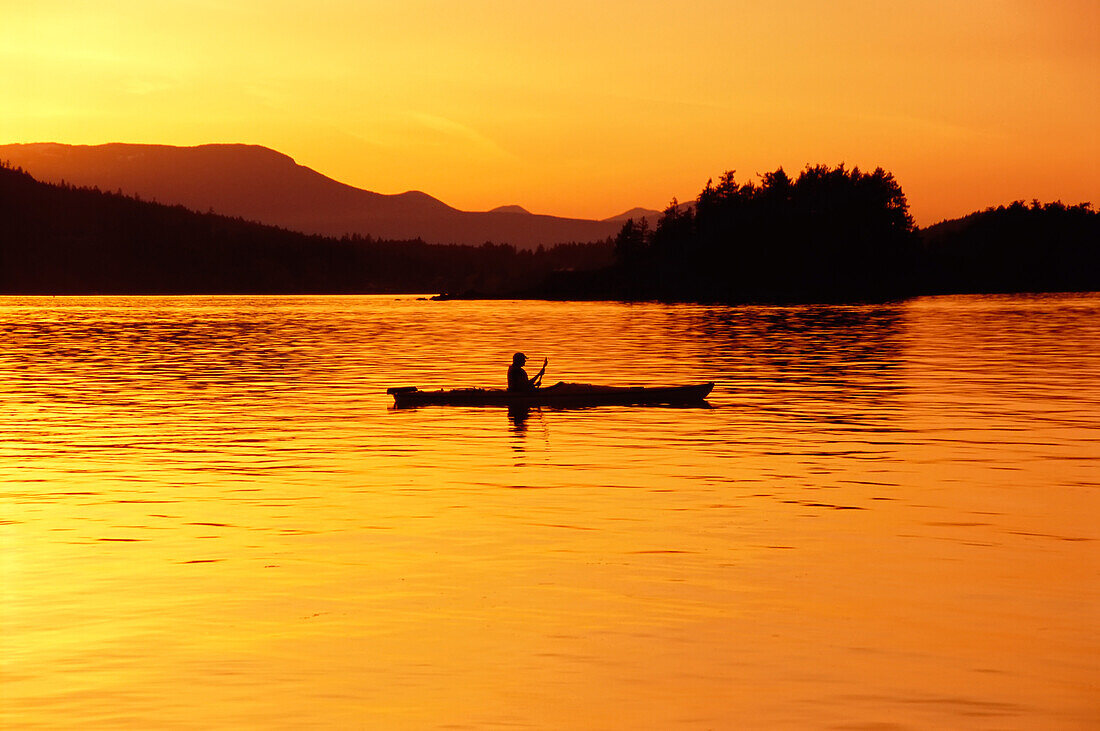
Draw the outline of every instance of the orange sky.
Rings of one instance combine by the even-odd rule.
[[[809,161],[886,167],[899,176],[919,224],[1018,198],[1100,203],[1100,6],[1098,0],[928,0],[919,2],[706,0],[676,4],[655,1],[377,0],[196,0],[0,1],[0,143],[43,141],[90,144],[114,141],[193,145],[212,141],[264,144],[343,182],[386,193],[418,188],[468,211],[516,202],[535,212],[600,219],[636,205],[661,208],[673,197],[692,199],[708,178],[734,167],[742,180],[780,165],[796,171]]]

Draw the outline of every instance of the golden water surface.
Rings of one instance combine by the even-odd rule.
[[[422,301],[412,297],[0,298],[0,727],[7,728],[867,728],[1100,728],[1100,295],[933,298],[886,306],[736,308],[656,304]],[[512,353],[522,348],[535,366],[549,356],[548,380],[654,385],[716,380],[709,408],[604,408],[532,411],[525,420],[493,408],[391,409],[388,386],[503,385]]]

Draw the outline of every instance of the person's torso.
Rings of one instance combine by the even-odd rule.
[[[508,370],[508,391],[521,391],[530,389],[530,382],[524,369],[520,365],[512,364]]]

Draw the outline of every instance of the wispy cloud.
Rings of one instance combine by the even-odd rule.
[[[489,137],[473,128],[448,118],[417,111],[410,110],[405,112],[407,118],[419,125],[432,131],[451,138],[464,141],[473,146],[483,153],[487,153],[502,158],[514,158],[515,156]]]

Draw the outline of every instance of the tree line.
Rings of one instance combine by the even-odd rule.
[[[0,166],[0,294],[173,293],[447,293],[452,296],[540,297],[544,298],[746,302],[869,301],[897,300],[920,294],[1100,290],[1100,215],[1088,204],[1017,202],[917,230],[903,191],[891,172],[810,165],[793,178],[781,168],[740,184],[732,171],[706,184],[695,200],[682,205],[675,200],[652,225],[646,219],[626,221],[613,241],[570,243],[526,252],[501,243],[478,246],[434,245],[419,241],[388,241],[360,235],[337,238],[308,235],[234,218],[142,201],[117,193],[38,182],[21,170]]]
[[[905,195],[892,174],[880,168],[867,172],[841,166],[809,166],[793,179],[781,168],[760,176],[760,181],[739,184],[730,170],[715,184],[710,180],[694,201],[685,205],[674,200],[652,227],[646,219],[626,221],[615,240],[616,264],[599,272],[555,278],[544,290],[545,296],[744,302],[891,300],[923,294],[1100,290],[1100,215],[1087,203],[1073,205],[1014,202],[920,230],[915,227]]]
[[[763,175],[758,182],[737,183],[733,170],[724,174],[716,185],[710,180],[692,204],[683,207],[674,200],[651,230],[647,221],[627,222],[616,238],[617,276],[636,290],[636,295],[664,299],[756,300],[824,300],[857,297],[878,297],[906,289],[904,273],[912,259],[917,238],[904,194],[893,176],[880,168],[870,173],[840,167],[809,166],[794,180],[781,168]]]
[[[965,292],[1002,293],[1017,292],[1100,291],[1100,214],[1087,203],[1068,205],[1058,202],[1048,203],[1016,201],[1006,206],[992,207],[962,218],[934,225],[920,231],[920,246],[916,276],[922,292],[931,294]]]
[[[116,193],[39,182],[18,168],[0,167],[0,294],[179,293],[424,293],[478,291],[492,292],[534,286],[551,271],[602,267],[613,262],[612,242],[574,243],[523,251],[506,244],[487,243],[480,246],[434,245],[419,240],[391,241],[356,235],[337,238],[309,235],[239,219],[154,203]]]

